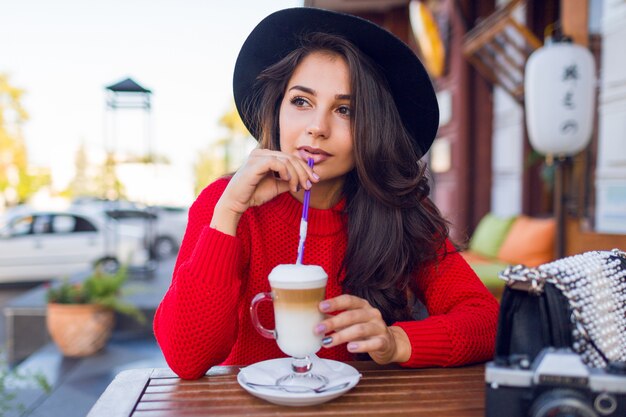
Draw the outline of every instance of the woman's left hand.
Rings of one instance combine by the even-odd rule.
[[[325,313],[341,312],[336,315],[328,317],[316,326],[316,333],[321,335],[328,334],[323,341],[323,346],[329,348],[347,342],[347,350],[353,353],[368,353],[373,360],[379,364],[385,364],[393,362],[406,362],[410,356],[411,347],[406,333],[399,327],[386,325],[379,310],[373,307],[364,299],[352,295],[344,294],[337,297],[322,301],[319,306],[320,310]]]

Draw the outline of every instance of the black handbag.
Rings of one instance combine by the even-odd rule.
[[[592,367],[604,368],[611,362],[626,362],[626,252],[615,249],[611,251],[593,251],[560,259],[534,268],[518,265],[509,267],[500,273],[500,277],[507,282],[501,301],[494,361],[504,366],[521,360],[531,362],[544,347],[569,348],[578,353],[585,364]]]

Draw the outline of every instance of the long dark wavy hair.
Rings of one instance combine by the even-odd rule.
[[[350,42],[338,36],[325,33],[311,33],[302,38],[300,46],[278,62],[265,69],[257,80],[253,99],[249,101],[246,113],[254,115],[254,121],[260,128],[259,144],[263,148],[279,150],[279,110],[289,79],[299,63],[312,52],[322,51],[343,57],[349,69],[351,90],[351,129],[354,145],[355,168],[347,174],[342,192],[346,202],[348,243],[343,265],[346,277],[342,283],[344,292],[366,299],[373,306],[379,309],[387,325],[411,318],[411,306],[407,299],[408,289],[416,290],[411,276],[422,266],[435,260],[438,252],[443,251],[448,233],[448,225],[428,196],[430,190],[421,153],[405,129],[386,82],[375,64]]]

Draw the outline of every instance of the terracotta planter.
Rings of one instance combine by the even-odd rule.
[[[49,303],[47,309],[47,328],[53,340],[65,356],[80,357],[91,355],[103,348],[110,336],[114,325],[114,311],[94,304],[61,304]]]

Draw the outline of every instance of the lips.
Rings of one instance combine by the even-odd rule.
[[[298,154],[304,161],[308,161],[309,157],[313,159],[315,164],[321,163],[333,155],[319,148],[315,148],[308,146],[303,146],[298,148]]]

